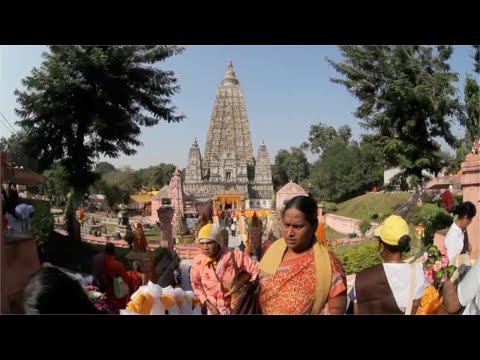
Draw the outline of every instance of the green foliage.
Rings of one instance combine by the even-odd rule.
[[[30,154],[25,143],[26,139],[26,135],[24,131],[18,131],[7,138],[3,137],[0,138],[0,150],[5,152],[7,154],[7,158],[11,161],[26,168],[36,172],[38,169],[38,160],[36,156]]]
[[[272,168],[272,177],[275,190],[277,190],[286,184],[291,180],[297,183],[299,183],[307,179],[310,173],[310,165],[305,154],[305,151],[300,147],[292,147],[290,151],[283,149],[280,150],[275,157],[275,162]]]
[[[345,145],[347,145],[351,137],[351,128],[347,125],[343,125],[339,127],[338,132],[333,127],[320,123],[315,125],[311,125],[309,134],[310,150],[314,153],[320,154],[327,148],[331,145],[332,141],[341,141]]]
[[[430,244],[433,242],[433,238],[436,231],[447,228],[452,224],[453,220],[441,206],[440,208],[437,204],[426,203],[409,213],[407,220],[410,223],[415,225],[422,224],[425,226],[425,231],[423,240],[424,244]]]
[[[465,110],[465,117],[461,123],[466,127],[466,137],[469,145],[473,143],[474,140],[479,138],[480,130],[480,86],[476,79],[471,76],[472,75],[467,75],[465,82],[464,92]]]
[[[152,189],[154,188],[158,190],[165,185],[169,184],[176,167],[174,164],[160,163],[159,165],[151,166],[145,169],[141,169],[136,172],[142,186]]]
[[[333,213],[337,211],[337,204],[333,202],[325,202],[324,205],[323,211],[326,213]]]
[[[405,176],[415,175],[422,183],[422,170],[427,170],[432,173],[438,173],[442,168],[441,146],[435,139],[442,138],[452,147],[456,139],[450,130],[455,115],[460,112],[460,103],[457,97],[454,82],[458,80],[458,74],[451,71],[448,63],[453,51],[453,47],[444,45],[436,46],[406,45],[350,46],[345,45],[339,47],[343,58],[340,62],[327,60],[345,78],[331,78],[332,82],[344,85],[348,91],[361,102],[354,115],[361,120],[361,126],[374,132],[369,137],[369,142],[380,150],[388,167],[399,167]]]
[[[371,226],[369,221],[362,221],[359,226],[360,231],[363,239],[363,236],[364,238],[366,233],[370,228]]]
[[[75,214],[76,209],[74,209],[72,192],[67,195],[67,203],[66,203],[64,216],[68,234],[73,234],[74,228],[74,224],[76,217],[76,212]]]
[[[474,72],[478,74],[480,74],[480,45],[472,45],[472,46],[474,49],[474,53],[472,57],[474,60]]]
[[[353,246],[346,251],[345,253],[337,255],[344,268],[346,274],[350,274],[357,273],[365,269],[378,264],[382,263],[382,259],[378,250],[378,242],[374,241],[369,241],[359,245]],[[335,247],[334,252],[337,253],[336,249]]]
[[[381,156],[370,144],[363,142],[360,144],[353,142],[347,145],[341,140],[335,139],[330,141],[329,145],[325,148],[319,160],[312,165],[310,180],[314,187],[313,191],[318,199],[329,201],[343,201],[364,193],[376,184],[383,182],[383,169]]]
[[[131,194],[135,194],[141,187],[141,180],[138,175],[137,172],[127,167],[104,173],[101,178],[102,179],[97,180],[92,189],[97,192],[105,195],[105,200],[110,208],[112,209],[117,205],[121,203],[127,204]]]
[[[461,163],[465,161],[465,159],[466,155],[470,153],[470,149],[465,145],[461,144],[456,149],[455,157],[453,158],[446,168],[447,173],[450,174],[456,174],[461,168]]]
[[[149,127],[157,125],[161,119],[171,123],[183,120],[183,115],[177,116],[170,98],[180,90],[173,72],[162,70],[155,64],[181,52],[182,48],[164,45],[86,46],[49,46],[49,51],[43,54],[44,60],[39,68],[33,68],[30,75],[22,81],[25,91],[15,90],[19,107],[16,111],[21,120],[17,122],[26,135],[25,147],[32,157],[38,158],[40,168],[45,169],[58,161],[67,171],[69,184],[75,189],[77,194],[83,193],[96,179],[96,175],[93,171],[94,162],[100,155],[115,158],[122,154],[131,155],[136,153],[135,147],[141,145],[139,138],[142,126]]]
[[[96,167],[95,169],[95,173],[99,174],[101,176],[106,173],[116,170],[114,166],[111,164],[107,162],[99,162]]]
[[[32,235],[36,238],[37,244],[40,247],[44,246],[49,240],[54,230],[54,219],[53,215],[50,210],[50,203],[45,201],[29,199],[25,199],[24,203],[30,203],[34,208],[34,212],[33,216],[31,220],[31,231]]]
[[[69,176],[65,167],[59,164],[54,164],[51,169],[45,171],[43,174],[47,179],[47,183],[40,185],[40,191],[49,198],[58,197],[63,198],[70,191],[70,187],[68,181],[68,176]]]

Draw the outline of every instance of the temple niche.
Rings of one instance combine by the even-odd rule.
[[[235,73],[231,61],[223,79],[218,88],[209,125],[203,157],[196,139],[190,149],[185,176],[184,189],[196,200],[212,199],[214,209],[269,209],[271,205],[273,192],[273,186],[270,161],[266,145],[263,140],[258,150],[257,159],[253,155],[253,150],[243,92]]]

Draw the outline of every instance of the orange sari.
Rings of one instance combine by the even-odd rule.
[[[308,314],[313,304],[315,297],[315,267],[313,250],[309,250],[302,256],[298,258],[282,261],[277,271],[273,277],[263,272],[260,272],[260,281],[261,285],[260,302],[263,314],[282,314],[289,315]],[[331,283],[326,304],[321,312],[323,314],[328,314],[328,299],[334,298],[345,292],[347,288],[345,273],[341,264],[338,259],[333,253],[329,251],[330,263],[332,272]]]

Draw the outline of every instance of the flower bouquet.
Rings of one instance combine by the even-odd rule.
[[[440,293],[443,283],[450,279],[455,272],[457,267],[453,265],[449,265],[449,260],[445,249],[439,249],[433,244],[427,247],[426,251],[421,258],[423,265],[425,279],[428,284],[425,289],[424,294],[421,299],[419,308],[415,314],[420,315],[448,313],[444,310],[443,301]]]
[[[87,285],[89,286],[85,286],[85,289],[89,298],[94,304],[96,308],[100,311],[105,312],[110,312],[110,308],[108,304],[105,301],[105,294],[100,292],[98,288],[97,287],[92,285]]]

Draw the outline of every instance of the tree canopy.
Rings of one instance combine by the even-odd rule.
[[[43,54],[44,60],[39,68],[34,68],[22,82],[26,90],[16,90],[17,101],[20,105],[16,112],[21,119],[17,123],[26,134],[27,149],[38,158],[41,168],[47,168],[57,161],[67,170],[69,184],[83,192],[95,179],[93,168],[94,160],[102,154],[109,157],[116,158],[122,154],[131,155],[136,153],[135,147],[142,145],[139,139],[141,126],[148,127],[156,125],[161,119],[171,123],[183,120],[183,115],[175,115],[175,108],[171,103],[171,97],[179,91],[174,73],[154,67],[156,63],[181,52],[182,48],[175,46],[136,46],[50,46],[49,51]]]
[[[460,111],[460,104],[454,82],[458,80],[458,74],[451,71],[448,63],[453,51],[452,46],[419,46],[382,45],[378,46],[339,46],[343,59],[339,61],[327,60],[344,78],[332,78],[331,81],[342,85],[361,102],[354,115],[361,120],[360,125],[371,132],[368,136],[368,141],[382,152],[387,167],[399,167],[405,176],[412,175],[422,182],[422,169],[436,174],[441,170],[442,160],[438,139],[444,139],[448,145],[453,147],[456,139],[451,131],[451,124]]]

